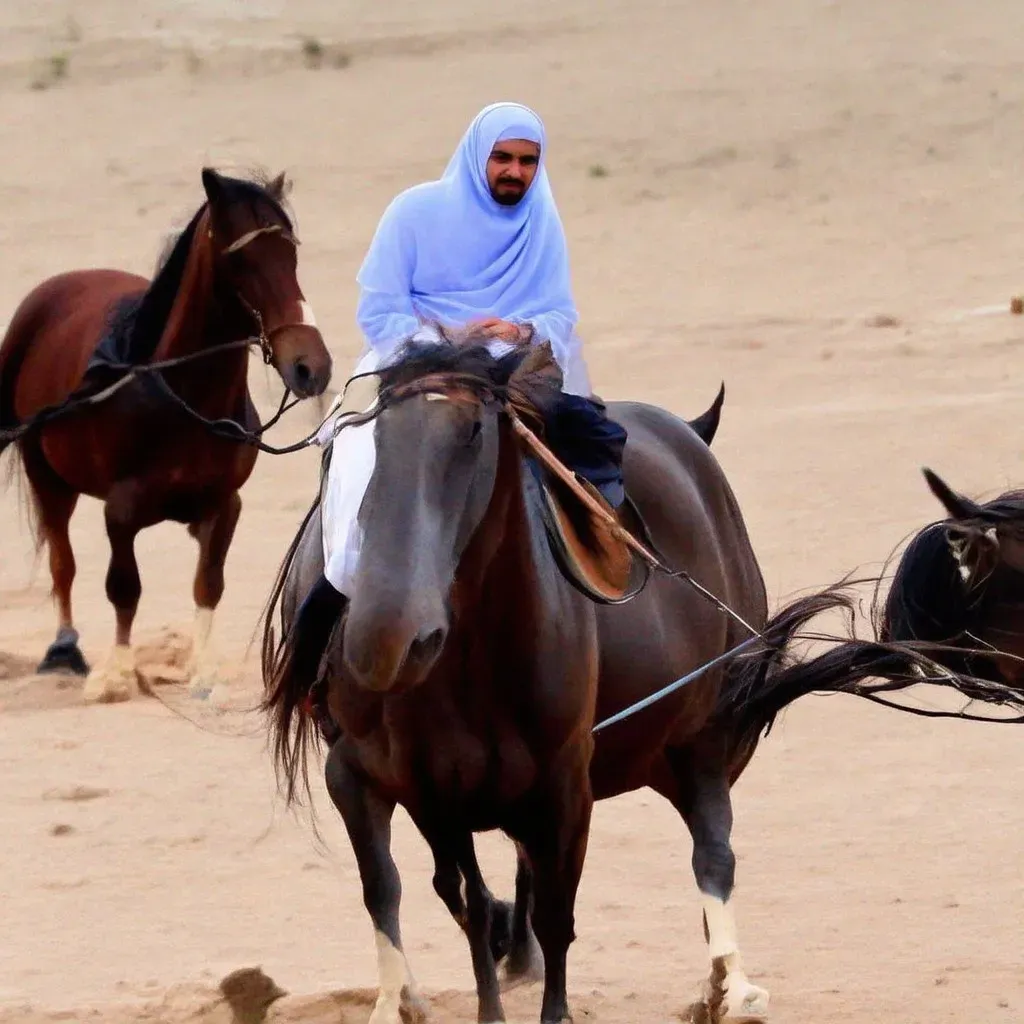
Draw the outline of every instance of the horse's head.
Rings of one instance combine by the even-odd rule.
[[[1024,574],[1024,492],[1008,492],[985,504],[979,504],[956,492],[929,468],[924,473],[930,489],[946,510],[949,519],[945,526],[947,539],[965,582],[970,588],[987,579],[1000,563]]]
[[[255,323],[265,359],[274,366],[287,386],[296,396],[307,397],[323,394],[331,377],[331,357],[297,280],[297,242],[291,221],[282,205],[288,185],[284,173],[266,186],[226,177],[209,168],[203,168],[202,179],[208,202],[208,226],[217,280],[223,282]]]
[[[461,346],[445,344],[410,347],[402,360],[382,373],[375,423],[377,459],[359,514],[363,540],[343,636],[343,656],[346,673],[363,687],[378,691],[406,688],[424,680],[441,653],[461,588],[479,583],[462,559],[472,540],[481,557],[471,560],[482,572],[503,540],[515,489],[500,482],[518,480],[518,462],[502,412],[510,398],[520,407],[539,409],[558,395],[562,378],[547,349],[517,350],[497,359],[483,345]]]

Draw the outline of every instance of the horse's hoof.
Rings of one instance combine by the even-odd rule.
[[[393,995],[389,997],[382,993],[379,995],[368,1024],[425,1024],[429,1019],[429,1010],[426,1003],[414,988],[406,984],[401,991],[400,999],[396,1001]]]
[[[37,674],[61,673],[85,676],[89,674],[90,668],[78,646],[78,632],[72,629],[61,629],[53,644],[49,646],[43,659],[37,667]]]
[[[402,992],[401,1007],[401,1012],[403,1024],[425,1024],[430,1019],[429,1007],[418,991],[407,986]]]
[[[88,703],[112,703],[130,700],[140,690],[133,652],[128,646],[117,645],[104,664],[90,673],[83,689],[83,698]]]
[[[718,982],[713,978],[704,983],[702,996],[697,1003],[692,1004],[684,1018],[694,1024],[761,1024],[768,1019],[769,992],[750,983],[742,972],[735,972]]]
[[[744,978],[734,980],[729,986],[724,1011],[723,1022],[735,1022],[735,1024],[753,1024],[753,1022],[762,1022],[768,1020],[769,998],[768,991],[752,984]]]
[[[499,976],[501,991],[506,992],[521,986],[542,981],[544,977],[544,963],[542,951],[531,929],[526,942],[514,945],[506,958],[501,965]]]

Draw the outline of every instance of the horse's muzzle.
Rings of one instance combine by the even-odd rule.
[[[419,626],[414,626],[400,615],[388,616],[386,621],[368,622],[359,613],[359,608],[350,609],[343,640],[343,658],[346,675],[362,689],[379,693],[405,691],[418,685],[426,679],[442,652],[447,635],[447,624],[443,616],[425,616],[419,619]]]
[[[300,356],[281,369],[280,373],[289,390],[300,398],[316,397],[323,393],[328,386],[331,376],[331,361],[329,355],[326,360],[314,360],[304,356]]]
[[[325,391],[330,381],[332,372],[332,358],[318,329],[305,325],[290,325],[271,335],[271,344],[274,364],[284,383],[293,394],[301,398],[317,397]]]

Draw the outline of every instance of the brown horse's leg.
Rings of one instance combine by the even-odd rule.
[[[56,640],[51,644],[38,668],[39,673],[68,672],[85,676],[89,668],[78,645],[78,635],[73,622],[71,594],[76,571],[75,559],[69,536],[69,523],[78,501],[78,495],[62,483],[42,460],[41,453],[25,451],[23,455],[25,468],[34,497],[39,519],[39,538],[47,543],[54,598],[58,607],[59,622]]]
[[[705,1016],[714,1024],[720,1021],[755,1021],[767,1018],[769,993],[751,983],[743,970],[731,897],[734,885],[735,856],[731,846],[732,812],[727,771],[718,766],[715,759],[702,758],[693,750],[665,752],[672,779],[671,783],[657,787],[680,812],[693,837],[692,866],[702,902],[705,935],[709,948],[711,971],[704,998]]]
[[[574,923],[575,900],[585,858],[593,799],[587,764],[568,766],[551,784],[551,788],[532,809],[528,820],[521,822],[515,837],[522,842],[532,868],[535,899],[533,910],[533,926],[544,957],[544,986],[540,1021],[544,1024],[561,1024],[572,1019],[568,1009],[566,965],[568,948],[575,938]]]
[[[394,805],[380,798],[343,758],[342,743],[336,743],[329,753],[325,768],[325,777],[329,795],[343,819],[357,863],[362,884],[364,903],[373,923],[376,942],[379,983],[378,997],[368,1024],[402,1024],[406,1021],[422,1022],[427,1016],[402,949],[399,921],[401,881],[390,851],[391,823]]]
[[[240,494],[236,491],[229,494],[223,503],[213,514],[189,527],[189,532],[199,543],[199,555],[194,582],[195,616],[193,638],[193,651],[190,663],[190,692],[196,696],[207,696],[219,681],[217,658],[211,640],[215,611],[224,592],[224,566],[240,515],[242,504]]]
[[[133,544],[140,528],[140,515],[137,484],[132,480],[113,487],[105,505],[105,519],[111,554],[106,580],[106,594],[116,613],[115,645],[104,664],[92,671],[87,679],[83,695],[89,702],[112,702],[130,699],[137,690],[138,684],[134,654],[130,645],[131,631],[141,592],[141,582]]]

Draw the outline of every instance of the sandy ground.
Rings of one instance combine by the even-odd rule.
[[[301,277],[343,373],[356,354],[353,277],[378,215],[397,189],[439,172],[470,116],[493,98],[520,98],[541,110],[550,131],[552,176],[568,234],[595,387],[607,397],[641,397],[690,416],[704,409],[723,378],[729,393],[716,449],[740,497],[774,602],[860,567],[875,571],[894,544],[937,511],[917,471],[927,463],[976,496],[1020,484],[1021,320],[964,314],[1024,288],[1020,259],[1024,7],[1013,0],[922,5],[911,0],[635,3],[583,0],[481,7],[466,0],[359,2],[243,0],[7,0],[0,8],[0,86],[4,152],[0,167],[0,304],[6,315],[43,275],[103,263],[149,272],[163,240],[199,203],[202,162],[291,170],[301,240]],[[324,845],[277,801],[259,719],[241,710],[256,694],[250,640],[275,569],[315,484],[315,454],[260,462],[246,492],[217,631],[231,688],[228,711],[189,700],[173,685],[128,705],[83,708],[76,686],[30,676],[54,631],[45,562],[36,565],[13,490],[0,503],[0,896],[0,1021],[228,1021],[215,984],[229,971],[259,964],[289,994],[270,1014],[276,1021],[365,1022],[375,976],[371,934],[342,826],[319,798]],[[772,990],[776,1021],[919,1023],[1023,1020],[1020,735],[1008,728],[924,722],[843,699],[807,699],[790,711],[735,789],[741,939],[752,975]],[[577,1021],[674,1021],[706,967],[686,834],[669,807],[642,793],[597,808],[570,965]],[[476,1019],[465,943],[433,895],[425,848],[400,814],[394,843],[404,878],[403,920],[410,959],[440,1022]],[[166,525],[141,537],[140,643],[189,626],[193,546],[181,529]],[[98,505],[84,501],[74,522],[77,616],[88,658],[99,660],[112,640],[112,614],[102,594],[107,552]],[[513,856],[503,839],[485,837],[482,857],[495,889],[510,891]],[[510,1017],[536,1020],[540,991],[530,986],[508,996]],[[278,385],[253,363],[253,386],[264,410],[275,403]],[[309,429],[312,413],[302,409],[276,436],[291,440]]]

